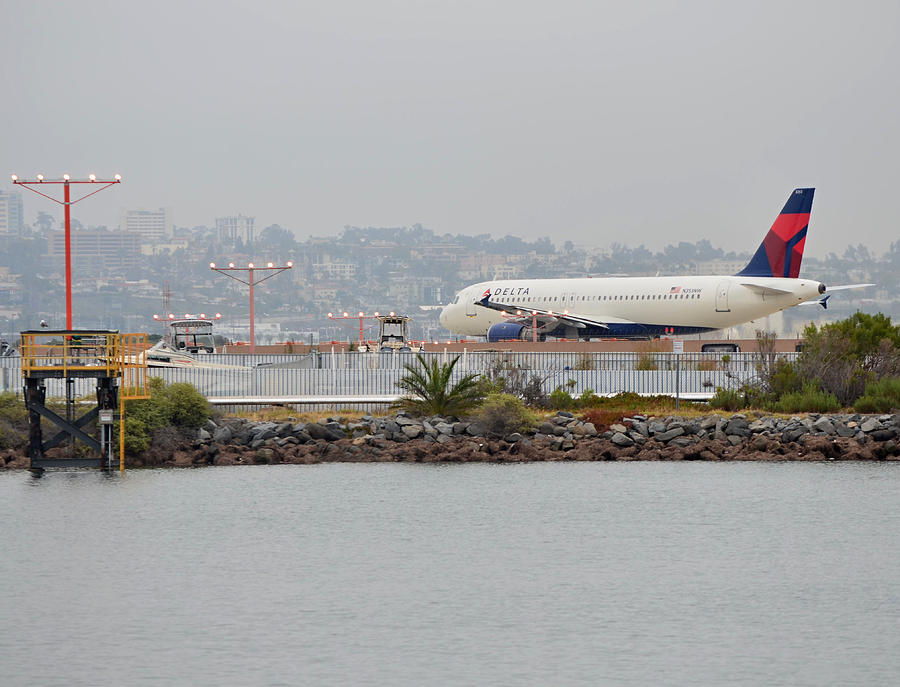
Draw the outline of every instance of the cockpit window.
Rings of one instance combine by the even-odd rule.
[[[453,304],[457,304],[459,302],[460,296],[461,295],[457,294],[453,302]]]

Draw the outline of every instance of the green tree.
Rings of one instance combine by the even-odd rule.
[[[451,378],[459,356],[448,363],[440,363],[436,357],[429,362],[420,353],[417,357],[417,365],[409,364],[404,366],[407,372],[396,384],[408,394],[398,402],[398,406],[418,415],[459,415],[477,406],[482,400],[484,396],[477,374],[467,374],[453,384]]]
[[[842,405],[850,405],[861,396],[867,384],[883,378],[900,374],[900,327],[892,324],[890,318],[880,313],[873,315],[858,312],[847,319],[818,327],[812,323],[804,331],[804,348],[797,361],[796,370],[802,383],[815,382],[824,391],[835,395]]]

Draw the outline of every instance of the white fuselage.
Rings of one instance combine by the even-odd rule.
[[[522,316],[528,317],[533,309],[571,315],[603,323],[635,323],[655,327],[722,329],[753,320],[820,297],[825,288],[818,280],[761,277],[722,276],[675,276],[663,277],[548,279],[513,279],[484,282],[465,287],[441,313],[440,322],[445,328],[459,335],[484,336],[492,326],[515,317],[475,304],[489,288],[492,302],[521,308]]]

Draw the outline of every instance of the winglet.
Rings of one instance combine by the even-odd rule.
[[[799,274],[815,188],[798,188],[792,192],[780,213],[749,263],[737,276],[798,278]]]

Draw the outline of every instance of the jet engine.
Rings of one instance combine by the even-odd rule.
[[[531,328],[514,322],[503,322],[492,325],[488,330],[487,337],[489,342],[498,342],[506,340],[527,340],[531,338],[532,332]]]

